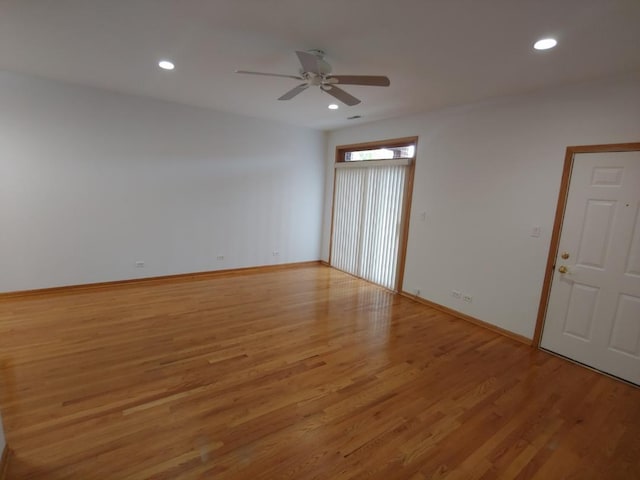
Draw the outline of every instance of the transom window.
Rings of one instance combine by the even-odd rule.
[[[415,156],[415,144],[409,144],[407,145],[388,147],[382,147],[371,149],[344,151],[343,161],[346,162],[374,160],[399,159],[413,159]]]

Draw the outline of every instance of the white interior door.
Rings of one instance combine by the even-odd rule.
[[[575,155],[557,257],[541,344],[544,348],[634,383],[640,384],[640,152],[617,152],[613,153],[581,153]]]

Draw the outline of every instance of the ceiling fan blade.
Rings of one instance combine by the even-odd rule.
[[[345,91],[334,85],[327,85],[323,86],[322,90],[347,105],[352,106],[361,103],[361,101],[355,97],[351,95]]]
[[[318,62],[318,57],[315,55],[307,52],[299,51],[295,51],[301,64],[304,72],[308,72],[316,74],[320,74]]]
[[[285,94],[278,98],[278,100],[289,100],[301,93],[303,91],[307,89],[309,85],[305,83],[300,85],[296,87],[285,93]]]
[[[286,78],[290,78],[298,80],[304,80],[302,77],[293,75],[277,74],[260,72],[250,71],[240,70],[236,70],[235,73],[244,74],[257,75],[264,76],[279,77]]]
[[[335,84],[348,85],[385,86],[390,86],[390,81],[388,77],[384,76],[349,75],[332,75],[327,77],[328,83],[335,85]]]

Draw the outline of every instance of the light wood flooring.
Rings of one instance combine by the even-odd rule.
[[[0,301],[0,403],[8,442],[15,453],[9,468],[9,479],[87,480],[92,479],[406,479],[640,479],[640,390],[450,316],[324,266],[316,265],[285,270],[112,287]]]

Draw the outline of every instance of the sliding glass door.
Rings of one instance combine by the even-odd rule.
[[[343,161],[336,162],[331,253],[331,266],[393,290],[398,289],[399,260],[403,247],[405,218],[408,207],[407,191],[412,165],[414,148],[413,144],[392,148],[380,148],[348,152],[343,152]],[[369,153],[358,157],[355,153]]]

